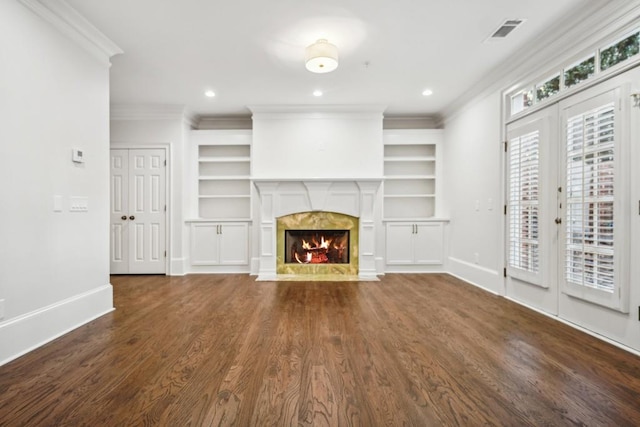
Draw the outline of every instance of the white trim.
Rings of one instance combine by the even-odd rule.
[[[119,120],[169,120],[174,119],[184,121],[190,125],[195,122],[195,119],[189,115],[184,105],[174,104],[110,104],[110,118],[112,121]]]
[[[107,284],[86,292],[0,323],[0,340],[3,344],[0,348],[0,366],[5,364],[103,315],[113,311],[113,289],[111,284]]]
[[[380,105],[345,104],[343,105],[251,105],[247,106],[253,115],[258,114],[262,116],[277,119],[282,118],[286,118],[290,115],[296,118],[303,116],[307,116],[307,118],[315,118],[322,115],[322,118],[331,117],[337,113],[339,118],[352,118],[352,116],[366,116],[375,115],[377,118],[385,112],[386,106]],[[268,114],[277,114],[277,116],[272,117]]]
[[[165,151],[165,158],[167,163],[165,177],[165,197],[167,208],[165,216],[166,225],[165,230],[165,249],[167,253],[165,260],[165,275],[174,275],[173,266],[181,267],[179,263],[175,263],[172,254],[172,244],[171,237],[174,231],[172,220],[173,212],[172,208],[173,204],[172,194],[173,180],[172,168],[173,160],[171,156],[171,143],[155,143],[151,144],[137,143],[132,143],[117,141],[111,141],[109,149],[161,149]],[[175,275],[185,275],[184,262],[181,268]]]
[[[500,295],[502,280],[498,271],[470,263],[454,257],[448,257],[448,273],[457,278],[494,294]]]
[[[477,101],[497,91],[502,91],[504,95],[513,92],[542,75],[552,74],[566,62],[592,48],[596,48],[598,44],[628,30],[640,20],[640,0],[610,0],[606,2],[594,0],[581,2],[558,22],[551,23],[547,31],[542,32],[540,37],[534,38],[520,48],[517,54],[513,55],[486,74],[486,76],[443,110],[444,123],[448,122],[472,106]],[[567,17],[572,17],[569,23]]]
[[[37,15],[50,23],[60,31],[82,47],[105,65],[110,66],[110,57],[124,52],[118,46],[101,32],[79,13],[63,0],[19,0],[24,6],[29,8]]]

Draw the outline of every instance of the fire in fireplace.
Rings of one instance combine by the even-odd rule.
[[[285,252],[284,261],[288,264],[349,264],[349,230],[285,230]]]

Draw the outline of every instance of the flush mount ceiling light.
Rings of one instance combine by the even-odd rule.
[[[215,92],[211,90],[207,90],[206,92],[205,90],[205,95],[206,97],[210,97],[211,98],[216,96]]]
[[[305,51],[305,62],[307,70],[316,73],[327,73],[335,70],[338,66],[338,51],[336,46],[330,43],[325,39],[319,39],[313,44],[307,47]]]

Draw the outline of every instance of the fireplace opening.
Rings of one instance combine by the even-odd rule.
[[[349,230],[285,230],[284,237],[284,262],[287,264],[349,264],[350,251]]]

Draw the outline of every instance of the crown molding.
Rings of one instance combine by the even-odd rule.
[[[273,113],[274,114],[298,114],[305,115],[319,113],[339,113],[364,113],[383,114],[387,106],[379,105],[342,104],[340,105],[251,105],[247,106],[253,114]]]
[[[436,129],[440,127],[442,121],[440,117],[436,115],[420,116],[384,116],[383,123],[383,129]]]
[[[110,59],[113,55],[124,53],[121,49],[94,26],[78,12],[69,5],[63,0],[19,0],[22,4],[30,9],[37,15],[51,24],[64,34],[82,47],[105,65],[110,66]]]
[[[188,113],[184,105],[170,104],[111,104],[110,109],[110,120],[175,120],[185,120],[188,125],[195,124],[195,118]]]
[[[460,97],[442,110],[443,124],[454,118],[477,100],[496,92],[504,92],[508,88],[524,84],[546,72],[552,73],[567,62],[581,53],[629,26],[640,21],[640,0],[610,0],[605,2],[598,0],[590,0],[581,4],[551,25],[538,37],[524,44],[516,53],[490,71]]]
[[[197,129],[208,129],[212,130],[217,129],[252,129],[253,122],[251,116],[241,116],[218,116],[212,117],[202,116],[197,119]]]

